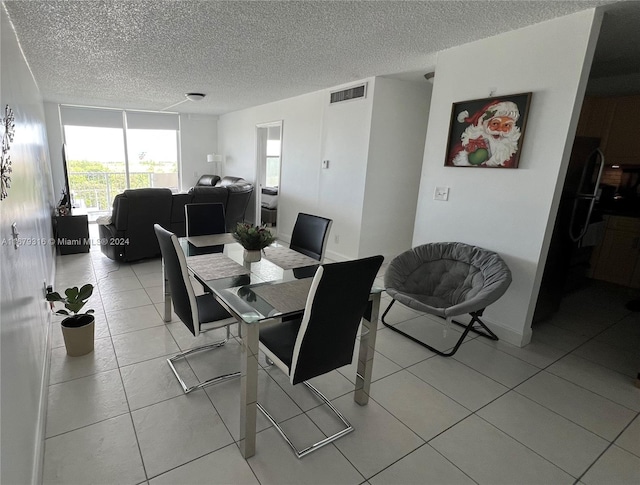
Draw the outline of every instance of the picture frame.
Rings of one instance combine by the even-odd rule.
[[[443,165],[454,167],[487,168],[518,168],[532,94],[532,92],[477,99],[453,103],[452,107],[445,160]]]

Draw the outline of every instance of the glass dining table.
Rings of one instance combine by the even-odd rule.
[[[228,234],[215,235],[180,238],[180,244],[185,254],[189,272],[238,321],[238,335],[241,341],[240,450],[244,458],[254,456],[256,449],[256,431],[258,382],[259,330],[261,325],[281,321],[303,313],[312,279],[319,266],[318,262],[277,243],[265,249],[261,261],[246,263],[243,258],[243,248]],[[380,300],[384,288],[373,286],[370,293],[370,304],[362,321],[355,384],[354,401],[361,405],[368,404],[372,373]],[[164,274],[164,321],[171,321],[171,297],[167,278]]]

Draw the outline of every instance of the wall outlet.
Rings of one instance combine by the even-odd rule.
[[[449,191],[449,187],[436,187],[434,193],[433,199],[435,200],[446,201],[448,200]]]
[[[323,160],[322,163],[322,168],[324,169],[328,169],[329,167],[329,160]]]

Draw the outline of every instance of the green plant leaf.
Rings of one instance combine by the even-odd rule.
[[[71,315],[65,310],[59,310],[55,312],[56,314],[65,315]]]
[[[47,293],[46,298],[47,301],[53,302],[60,301],[64,301],[64,300],[60,295],[59,293],[55,292],[50,292],[52,293]]]
[[[87,285],[82,286],[77,297],[77,298],[81,300],[85,300],[89,298],[92,295],[93,291],[93,285],[89,284],[85,284]]]

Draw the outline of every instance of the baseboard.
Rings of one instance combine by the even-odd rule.
[[[46,323],[44,358],[44,363],[41,378],[41,383],[40,400],[38,408],[38,421],[36,429],[34,457],[32,475],[32,485],[38,485],[42,484],[43,474],[44,457],[46,430],[46,420],[48,404],[48,390],[50,378],[50,372],[52,337],[52,312],[47,312]],[[54,253],[54,262],[52,272],[49,279],[50,285],[55,288],[55,278],[56,266]]]
[[[488,328],[498,336],[500,340],[507,342],[518,347],[524,347],[530,342],[532,335],[531,328],[527,328],[524,333],[517,332],[511,328],[506,327],[499,323],[491,320],[483,316],[482,321],[486,324]]]
[[[352,259],[354,259],[345,255],[334,251],[326,250],[325,254],[325,258],[332,260],[330,261],[338,262],[347,261]]]
[[[52,320],[50,312],[47,316],[44,363],[41,379],[41,386],[38,418],[38,422],[36,427],[35,446],[32,479],[32,485],[38,485],[42,483],[43,473],[46,424],[48,397],[48,391],[50,375],[51,347],[51,332]]]

